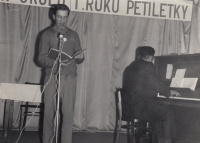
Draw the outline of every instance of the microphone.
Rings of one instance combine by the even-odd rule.
[[[59,38],[61,42],[66,42],[67,41],[67,37],[66,39],[62,34],[59,34]]]
[[[63,40],[63,42],[66,42],[67,40],[68,39],[64,37]]]
[[[59,47],[60,51],[62,51],[64,43],[67,41],[67,38],[64,37],[63,34],[59,34]]]
[[[62,39],[63,39],[64,36],[61,34],[59,34],[59,38]]]

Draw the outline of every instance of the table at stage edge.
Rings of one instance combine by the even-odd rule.
[[[33,102],[41,103],[41,95],[42,97],[41,90],[41,85],[27,84],[23,84],[5,83],[0,83],[0,97],[1,99],[5,99],[4,114],[4,124],[3,122],[4,137],[6,137],[9,131],[12,130],[13,114],[14,105],[14,101],[18,101]]]

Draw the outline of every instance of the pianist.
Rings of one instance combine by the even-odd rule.
[[[154,57],[155,49],[149,46],[142,46],[137,49],[139,55],[137,60],[133,62],[125,69],[123,79],[123,88],[126,89],[133,100],[133,111],[134,117],[142,121],[146,121],[151,122],[154,127],[156,136],[158,140],[158,143],[171,143],[171,139],[174,131],[173,118],[174,117],[173,110],[171,107],[162,105],[158,103],[157,102],[154,98],[159,93],[167,97],[172,96],[180,96],[178,92],[171,90],[161,82],[157,76],[155,71],[155,67],[153,63],[154,59]]]

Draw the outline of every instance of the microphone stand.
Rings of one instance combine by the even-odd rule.
[[[58,57],[59,61],[58,74],[58,88],[57,101],[56,116],[56,143],[57,143],[58,138],[59,126],[59,113],[60,99],[60,83],[61,77],[60,79],[61,68],[62,62],[61,55],[64,43],[65,41],[66,43],[67,39],[63,37],[64,36],[60,34],[59,37],[60,41],[59,42],[59,52]]]

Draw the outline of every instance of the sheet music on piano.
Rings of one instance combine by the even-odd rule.
[[[170,87],[179,88],[188,88],[192,90],[193,91],[195,90],[198,79],[199,78],[184,78],[186,69],[177,69],[174,79],[173,77],[171,81]]]
[[[186,70],[187,69],[177,69],[174,78],[172,78],[170,86],[170,88],[179,92],[181,96],[179,97],[177,97],[173,96],[168,98],[174,99],[191,100],[193,100],[200,101],[200,99],[196,98],[191,98],[194,97],[195,97],[194,90],[195,92],[196,83],[197,85],[198,78],[184,78]],[[160,96],[158,92],[158,97],[163,98],[165,98],[165,96],[161,95]],[[187,97],[185,96],[183,95],[187,95]]]

